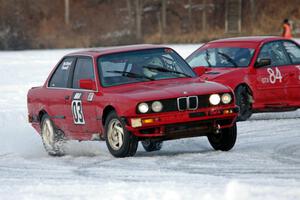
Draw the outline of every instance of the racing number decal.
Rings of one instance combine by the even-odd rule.
[[[74,124],[85,124],[85,122],[82,109],[82,104],[81,100],[73,100],[72,103],[72,109]]]
[[[281,84],[282,80],[282,76],[280,71],[276,66],[275,71],[271,68],[268,68],[267,70],[269,74],[269,81],[271,84],[275,84],[278,79]]]
[[[73,97],[73,99],[71,105],[71,109],[72,111],[74,124],[78,124],[80,125],[85,124],[84,116],[83,113],[81,97],[83,95],[80,93],[75,93]]]

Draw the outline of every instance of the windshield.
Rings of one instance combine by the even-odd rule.
[[[198,51],[192,54],[187,60],[190,66],[195,67],[201,66],[210,67],[247,67],[250,63],[252,57],[254,53],[254,49],[250,48],[229,47],[226,47],[222,48],[210,48]]]
[[[151,81],[158,80],[175,78],[192,77],[197,77],[191,68],[177,53],[170,49],[160,48],[162,49],[152,49],[135,51],[105,55],[98,58],[98,67],[99,75],[103,87],[106,87],[124,84],[139,82]]]

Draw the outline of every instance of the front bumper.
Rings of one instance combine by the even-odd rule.
[[[151,138],[155,137],[165,139],[173,139],[206,135],[212,132],[217,128],[219,129],[232,127],[235,122],[239,111],[238,107],[226,106],[228,107],[222,106],[223,107],[218,107],[201,109],[193,111],[172,112],[142,115],[131,117],[125,117],[127,131],[128,130],[134,135],[140,138]]]

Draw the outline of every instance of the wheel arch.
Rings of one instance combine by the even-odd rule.
[[[245,87],[246,87],[246,88],[253,98],[253,91],[250,86],[246,83],[240,83],[234,87],[234,93],[236,93],[237,89],[242,86]]]
[[[43,109],[39,111],[38,116],[38,120],[41,124],[42,117],[46,114],[48,115],[47,111]]]
[[[104,127],[105,124],[105,120],[106,122],[107,117],[109,114],[109,113],[113,111],[116,112],[116,109],[111,105],[109,105],[105,107],[102,114],[102,124]]]

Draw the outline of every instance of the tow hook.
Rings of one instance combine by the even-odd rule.
[[[214,134],[216,134],[216,135],[221,133],[221,126],[218,124],[216,124],[214,128]]]

